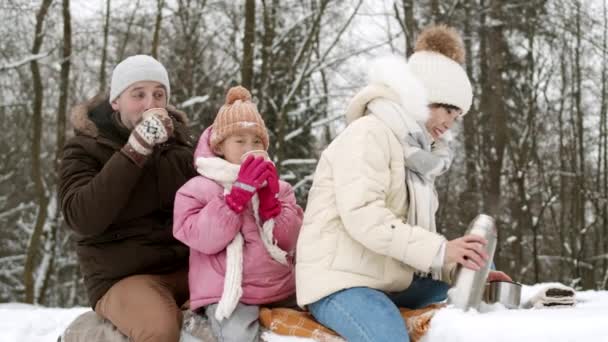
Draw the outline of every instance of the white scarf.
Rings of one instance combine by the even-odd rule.
[[[435,178],[448,170],[452,160],[452,153],[446,141],[438,140],[433,145],[425,127],[414,119],[412,115],[408,115],[401,106],[390,100],[383,98],[376,98],[367,104],[368,111],[382,121],[391,129],[402,145],[404,153],[406,181],[409,197],[409,207],[407,220],[408,224],[420,226],[432,232],[436,232],[435,214],[438,207],[438,199],[434,183]]]
[[[242,295],[242,280],[243,248],[244,240],[241,233],[237,233],[235,237],[228,246],[226,252],[226,271],[223,292],[215,313],[216,318],[220,321],[230,316],[236,307]],[[200,157],[196,159],[197,171],[203,176],[212,180],[220,184],[224,187],[224,194],[230,193],[232,185],[237,179],[240,166],[229,162],[219,157]],[[259,205],[259,199],[257,193],[251,199],[252,209],[256,223],[258,227],[262,242],[273,259],[282,264],[287,265],[287,253],[279,248],[273,238],[274,219],[269,219],[262,224],[258,213]]]

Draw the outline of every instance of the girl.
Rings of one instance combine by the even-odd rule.
[[[251,94],[244,88],[239,86],[229,89],[225,103],[219,111],[213,124],[202,135],[194,155],[197,170],[200,175],[187,182],[176,194],[174,214],[174,236],[190,247],[189,287],[191,309],[196,310],[204,307],[214,333],[220,341],[255,341],[258,334],[258,305],[271,303],[287,299],[295,293],[293,255],[303,215],[302,209],[297,205],[292,188],[288,183],[280,181],[275,166],[265,155],[269,142],[268,134],[263,120],[251,100]]]
[[[343,336],[349,341],[408,341],[409,337],[398,307],[417,308],[445,299],[452,271],[457,262],[475,270],[487,260],[481,246],[485,241],[473,235],[449,241],[435,231],[435,213],[438,205],[433,180],[448,169],[452,156],[445,135],[457,119],[468,111],[472,100],[471,84],[461,64],[464,56],[461,39],[455,31],[441,26],[428,29],[421,34],[409,63],[399,56],[378,60],[370,71],[371,83],[353,98],[346,112],[348,126],[323,152],[315,174],[299,239],[296,269],[298,305],[307,307],[318,321]]]

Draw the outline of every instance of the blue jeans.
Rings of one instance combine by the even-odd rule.
[[[447,296],[448,284],[427,278],[415,277],[410,287],[399,293],[385,293],[375,289],[364,287],[358,287],[342,290],[327,296],[314,303],[308,305],[308,309],[319,322],[335,331],[350,342],[364,341],[369,342],[382,342],[409,341],[408,333],[402,317],[397,307],[402,307],[414,309],[423,307],[433,303],[445,300]]]

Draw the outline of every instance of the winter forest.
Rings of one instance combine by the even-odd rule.
[[[85,292],[74,251],[74,242],[66,228],[58,205],[57,168],[65,140],[73,133],[69,120],[70,107],[107,89],[113,66],[128,56],[141,53],[153,55],[167,67],[172,85],[171,103],[188,114],[195,138],[212,122],[229,86],[242,84],[251,90],[270,132],[271,148],[282,178],[292,184],[303,208],[319,153],[344,127],[343,113],[350,97],[365,84],[367,62],[373,57],[389,53],[409,56],[418,31],[431,23],[445,23],[458,29],[463,35],[467,54],[466,68],[474,87],[473,108],[457,126],[456,159],[449,172],[438,179],[440,206],[437,220],[440,231],[450,239],[462,235],[472,217],[485,212],[498,219],[497,267],[523,283],[559,281],[579,289],[608,289],[608,6],[603,0],[421,0],[308,0],[300,1],[286,0],[116,0],[94,1],[64,0],[3,0],[0,5],[0,250],[0,302],[23,302],[66,307],[86,305]]]

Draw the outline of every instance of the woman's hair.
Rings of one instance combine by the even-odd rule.
[[[443,108],[447,110],[457,110],[462,111],[462,109],[456,106],[448,104],[442,103],[433,103],[429,105],[432,108]]]

